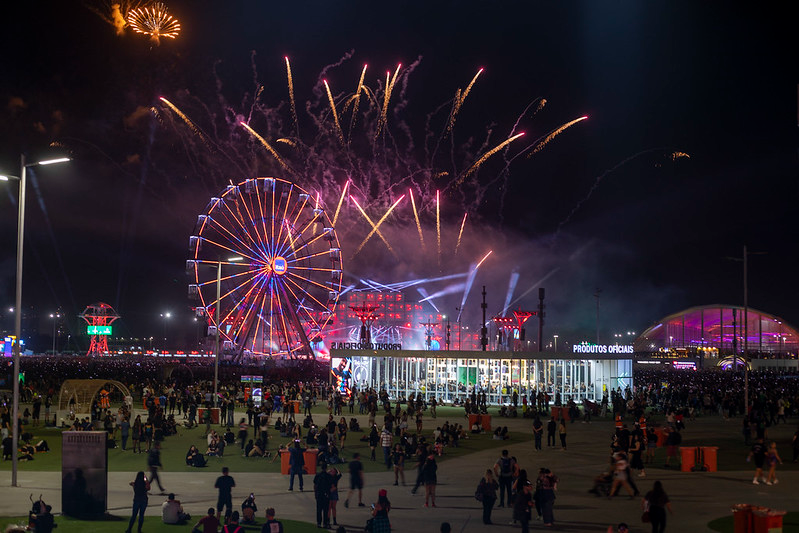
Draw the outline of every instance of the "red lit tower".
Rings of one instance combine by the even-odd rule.
[[[86,356],[91,356],[95,355],[100,356],[105,355],[108,351],[107,337],[111,334],[111,324],[120,317],[111,306],[105,303],[99,302],[90,305],[78,316],[86,321],[88,325],[87,332],[91,337],[89,349]]]

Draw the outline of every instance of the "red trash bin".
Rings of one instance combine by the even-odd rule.
[[[290,458],[290,454],[288,450],[284,450],[279,452],[281,457],[281,475],[289,475],[290,471],[290,463],[289,465]]]
[[[304,473],[310,475],[315,475],[316,471],[318,451],[317,449],[308,449],[303,452],[304,464]]]
[[[704,446],[703,445],[702,450],[704,458],[704,466],[706,467],[706,471],[711,472],[717,472],[717,453],[718,447]]]
[[[734,533],[752,533],[752,510],[753,506],[748,504],[737,504],[732,507],[734,522]]]
[[[695,461],[696,447],[680,447],[681,465],[681,472],[691,472],[693,467],[695,466]]]
[[[766,508],[761,508],[759,509],[753,509],[752,513],[753,533],[782,533],[783,529],[783,517],[786,513],[786,511],[775,510]]]

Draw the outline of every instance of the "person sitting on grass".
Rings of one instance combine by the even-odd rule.
[[[257,506],[254,500],[254,494],[251,493],[243,502],[241,505],[242,513],[242,517],[241,524],[255,524],[255,515],[257,512]]]
[[[247,457],[264,457],[263,445],[261,439],[257,439],[250,450],[247,454]]]
[[[184,512],[180,501],[175,499],[174,493],[170,493],[166,501],[162,505],[162,520],[164,524],[174,524],[185,525],[190,518],[190,515]]]
[[[195,524],[192,530],[192,533],[218,533],[219,525],[219,521],[215,514],[215,509],[211,507],[207,510],[207,515],[200,519],[197,524]]]
[[[186,465],[194,467],[206,467],[206,461],[204,457],[194,445],[191,445],[186,455]]]

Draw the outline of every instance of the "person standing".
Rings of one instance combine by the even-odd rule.
[[[543,522],[545,526],[552,526],[554,523],[554,514],[553,510],[555,498],[555,491],[557,488],[558,479],[549,469],[543,468],[540,477],[540,491],[539,496]]]
[[[305,463],[304,462],[304,454],[305,450],[301,448],[299,441],[295,441],[293,447],[289,449],[290,459],[289,457],[290,473],[290,485],[288,489],[289,491],[293,491],[295,475],[299,477],[299,487],[300,491],[303,491],[303,472]]]
[[[538,415],[537,414],[533,423],[534,449],[537,451],[541,451],[542,447],[542,441],[544,426]]]
[[[156,481],[162,494],[166,492],[161,483],[158,474],[158,469],[162,466],[160,456],[160,442],[155,441],[148,453],[148,467],[151,475],[149,482]]]
[[[483,524],[492,524],[491,517],[492,510],[497,498],[496,492],[499,486],[497,482],[493,477],[493,473],[491,469],[487,469],[484,476],[478,485],[476,493],[481,498],[481,502],[483,506]]]
[[[564,418],[561,418],[559,423],[558,430],[559,435],[562,449],[563,452],[567,450],[566,440],[567,434],[567,429]]]
[[[363,508],[362,497],[362,491],[364,484],[364,477],[363,466],[360,460],[360,454],[356,452],[353,455],[353,460],[349,463],[350,485],[350,489],[345,500],[344,505],[347,509],[349,506],[349,500],[354,491],[357,490],[358,494],[358,506]]]
[[[552,416],[547,425],[547,447],[555,447],[555,433],[557,428],[557,424],[555,420],[554,416]]]
[[[226,518],[230,516],[232,512],[232,488],[236,486],[234,478],[229,475],[229,467],[222,467],[222,475],[217,478],[214,487],[218,489],[217,512],[218,516],[222,516],[222,509],[226,508],[224,516]]]
[[[531,516],[532,496],[532,484],[528,481],[523,484],[522,490],[517,493],[513,506],[513,518],[521,524],[521,533],[529,533],[529,524]]]
[[[141,419],[140,415],[137,415],[132,428],[133,453],[142,453],[140,443],[142,435],[142,426]]]
[[[777,451],[776,442],[772,442],[767,453],[767,460],[769,468],[768,476],[766,481],[766,485],[770,485],[777,484],[778,480],[776,477],[776,466],[778,462],[781,464],[783,463]]]
[[[127,416],[124,416],[122,421],[120,425],[121,435],[121,442],[122,450],[125,451],[130,432],[131,427]]]
[[[499,508],[505,507],[505,497],[507,492],[508,507],[511,503],[511,496],[514,466],[514,462],[507,449],[501,451],[501,456],[496,462],[494,466],[494,472],[498,480],[500,492],[500,499]]]
[[[662,486],[661,481],[655,481],[652,490],[647,493],[642,502],[642,508],[644,512],[648,511],[653,533],[664,533],[666,525],[666,509],[671,514],[673,513],[669,499]]]
[[[387,497],[387,491],[384,489],[380,489],[378,495],[378,500],[373,506],[372,514],[373,518],[372,525],[372,533],[390,533],[391,527],[388,514],[391,509],[391,504]]]
[[[315,475],[313,480],[314,488],[314,492],[316,503],[316,519],[317,527],[328,529],[330,528],[330,499],[332,483],[332,476],[327,472],[325,463],[323,461],[320,465],[320,471]]]
[[[393,438],[390,431],[387,427],[384,427],[381,436],[381,445],[383,450],[384,456],[384,462],[387,468],[390,469],[392,465],[391,462],[391,452],[393,445]]]
[[[335,468],[331,468],[329,472],[331,479],[331,485],[329,501],[329,515],[332,520],[332,525],[337,525],[337,503],[339,499],[338,487],[338,483],[341,477],[342,477],[339,471]]]
[[[144,518],[144,514],[148,504],[148,492],[150,488],[150,484],[147,480],[143,471],[139,471],[136,475],[135,480],[129,483],[133,488],[134,493],[132,513],[126,533],[131,533],[132,527],[138,515],[138,532],[141,533]]]
[[[761,480],[766,481],[763,478],[763,467],[767,451],[762,438],[758,438],[752,447],[748,457],[747,456],[747,461],[753,461],[756,469],[752,484],[758,485]]]
[[[404,467],[405,458],[405,454],[402,448],[401,444],[397,443],[392,454],[392,462],[394,469],[394,473],[395,479],[394,486],[398,486],[399,479],[403,480],[402,481],[402,485],[405,486]]]
[[[428,501],[429,499],[432,507],[436,507],[435,498],[435,491],[437,483],[437,465],[434,453],[430,453],[425,461],[423,468],[423,476],[425,487],[425,500],[424,507],[428,507]]]

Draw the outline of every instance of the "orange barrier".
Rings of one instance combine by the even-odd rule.
[[[483,431],[491,431],[491,415],[469,414],[469,430],[471,430],[472,426],[476,423],[480,424],[480,426]]]
[[[557,422],[562,418],[566,421],[570,421],[569,409],[565,407],[551,407],[551,413]]]
[[[708,472],[717,472],[717,455],[718,447],[704,446],[702,449],[704,457],[704,461],[706,468]]]
[[[681,465],[681,472],[691,472],[695,465],[695,461],[696,447],[680,447]]]

